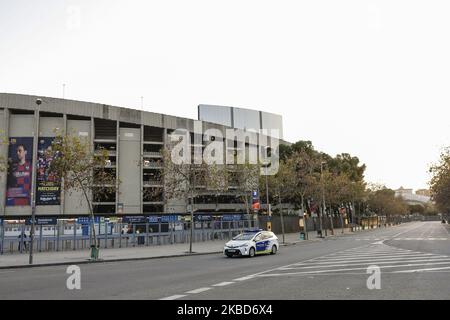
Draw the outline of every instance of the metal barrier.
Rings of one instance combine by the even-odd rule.
[[[179,243],[189,243],[191,234],[189,221],[159,222],[153,223],[101,223],[95,226],[97,244],[102,248],[122,248],[144,246],[154,246]],[[81,250],[90,248],[93,237],[92,226],[74,223],[58,223],[58,225],[50,226],[36,226],[33,248],[34,252]],[[209,220],[207,221],[194,221],[193,242],[198,242],[216,240],[227,240],[237,235],[247,228],[255,228],[256,224],[253,220],[228,221],[224,220]],[[9,253],[28,253],[30,244],[29,227],[22,224],[0,226],[0,254]]]

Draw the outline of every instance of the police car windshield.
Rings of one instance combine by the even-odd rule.
[[[233,240],[250,240],[254,237],[255,233],[242,233],[244,234],[239,234],[239,235],[233,238]]]

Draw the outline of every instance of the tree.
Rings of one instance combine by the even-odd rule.
[[[404,215],[408,213],[408,207],[405,201],[400,197],[396,197],[394,191],[383,186],[382,188],[375,189],[369,190],[368,204],[371,211],[379,215],[382,215],[387,217],[392,216],[400,215]]]
[[[91,255],[95,260],[98,256],[98,246],[94,224],[94,217],[92,203],[92,199],[101,198],[117,191],[120,181],[116,179],[116,174],[114,170],[107,169],[108,151],[103,149],[101,150],[92,150],[90,142],[87,138],[71,134],[57,134],[52,144],[51,150],[47,151],[49,156],[53,159],[50,165],[50,172],[60,179],[64,191],[69,194],[74,191],[78,191],[82,192],[86,201],[91,219],[91,225],[93,237],[91,244]]]
[[[273,198],[276,197],[278,198],[281,223],[283,239],[283,244],[285,241],[285,230],[283,214],[283,199],[293,198],[292,195],[296,192],[297,180],[295,173],[295,164],[291,157],[287,159],[280,161],[278,172],[274,175],[266,177],[268,178],[269,193],[271,193]]]
[[[181,150],[175,149],[175,143],[170,143],[167,147],[162,150],[163,158],[163,166],[162,173],[165,197],[166,201],[174,199],[184,199],[186,206],[186,211],[191,213],[190,224],[190,234],[189,253],[192,253],[192,246],[194,219],[194,200],[196,196],[206,193],[211,194],[216,194],[228,189],[228,175],[225,165],[210,164],[206,163],[204,159],[198,164],[190,161],[190,156],[186,158],[186,152],[191,152],[191,148]],[[180,159],[176,159],[179,155]]]
[[[358,157],[354,157],[347,153],[343,153],[336,155],[336,157],[328,159],[327,163],[330,171],[338,175],[342,174],[346,174],[348,178],[352,181],[359,182],[363,181],[364,177],[364,173],[366,168],[365,164],[360,165]]]
[[[432,198],[435,203],[437,208],[443,212],[450,213],[450,146],[441,153],[440,158],[438,163],[431,165],[429,171],[432,176],[429,182]]]
[[[228,165],[228,173],[230,177],[230,184],[232,180],[232,182],[236,187],[237,196],[241,199],[242,203],[244,204],[247,215],[251,214],[250,213],[250,209],[252,197],[252,192],[257,190],[258,188],[260,169],[260,164],[251,164],[247,161],[243,164],[238,163],[233,165]]]

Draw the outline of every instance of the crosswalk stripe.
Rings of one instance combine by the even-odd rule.
[[[446,259],[450,257],[446,256],[426,256],[416,255],[414,256],[395,257],[385,258],[379,258],[373,259],[369,258],[365,259],[345,259],[330,261],[321,261],[321,260],[313,262],[308,262],[296,264],[299,266],[304,265],[325,265],[330,264],[345,263],[366,262],[389,261],[394,261],[398,260],[400,261],[404,260],[423,259]]]
[[[377,259],[381,259],[385,258],[387,259],[391,258],[408,257],[420,257],[428,256],[430,257],[435,255],[431,254],[424,254],[426,255],[418,254],[397,254],[399,255],[394,255],[374,256],[369,256],[371,255],[365,256],[358,256],[337,258],[331,258],[317,259],[312,262],[317,262],[321,261],[325,262],[342,261],[348,261],[362,259],[366,258],[366,260],[370,258]]]
[[[413,262],[429,262],[431,263],[441,261],[448,261],[449,265],[450,263],[450,258],[442,259],[444,258],[422,259],[418,259],[416,258],[412,260],[407,260],[401,259],[403,260],[385,261],[373,261],[353,263],[341,264],[324,264],[309,266],[306,265],[302,266],[288,267],[284,268],[280,268],[280,270],[284,270],[307,269],[318,268],[337,267],[353,266],[362,265],[371,265],[373,264],[380,265],[384,264],[408,262],[408,263]]]
[[[343,272],[356,272],[356,274],[362,274],[357,271],[366,270],[368,265],[377,265],[386,272],[390,272],[385,269],[407,268],[405,272],[413,267],[422,266],[444,266],[437,268],[424,268],[415,270],[426,270],[430,269],[437,270],[445,270],[450,264],[450,256],[416,251],[405,249],[395,248],[383,243],[377,243],[348,249],[300,262],[278,268],[254,275],[256,277],[310,274],[343,274]]]
[[[430,271],[445,270],[450,269],[450,267],[440,267],[438,268],[427,268],[421,269],[407,270],[395,271],[391,273],[410,273],[417,272]]]
[[[301,274],[313,274],[328,273],[332,272],[334,273],[344,271],[366,270],[367,270],[367,266],[362,268],[355,268],[335,269],[319,270],[311,271],[291,272],[285,273],[281,273],[261,274],[257,276],[259,277],[280,276],[298,275]],[[380,269],[393,268],[405,267],[409,267],[425,265],[430,265],[446,264],[450,264],[450,262],[438,262],[434,263],[421,263],[413,264],[395,265],[381,266]]]

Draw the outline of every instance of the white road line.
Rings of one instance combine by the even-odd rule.
[[[347,264],[360,262],[363,263],[374,263],[386,261],[405,261],[421,259],[450,259],[450,257],[446,256],[434,256],[436,257],[431,256],[427,257],[419,256],[410,256],[412,257],[400,258],[396,258],[376,259],[372,259],[350,260],[339,260],[330,262],[330,261],[326,262],[308,263],[298,264],[292,267],[302,266],[321,265],[327,265],[340,264],[349,263]]]
[[[186,292],[188,294],[195,294],[210,290],[211,289],[213,288],[208,287],[204,287],[202,288],[201,288],[193,290]]]
[[[215,287],[220,287],[230,285],[235,283],[233,282],[222,282],[217,284],[211,285]]]
[[[174,300],[187,296],[185,295],[174,295],[172,296],[171,296],[159,299],[160,300]]]
[[[391,273],[408,273],[419,272],[428,271],[443,270],[450,269],[450,267],[442,267],[440,268],[429,268],[421,269],[409,270],[395,271]]]
[[[0,271],[0,274],[11,273],[17,272],[15,271]]]
[[[397,253],[408,252],[410,251],[402,250],[391,250],[387,249],[379,250],[374,250],[370,248],[365,249],[367,250],[350,251],[326,255],[329,256],[345,255],[364,254],[369,254],[388,253]]]
[[[328,255],[323,257],[332,258],[344,256],[349,256],[349,257],[353,256],[357,256],[362,255],[360,256],[369,255],[378,255],[397,254],[403,254],[412,253],[409,251],[389,251],[377,252],[365,251],[365,252],[345,253],[333,255]]]
[[[408,228],[408,229],[397,234],[392,236],[392,238],[398,237],[399,235],[409,232],[413,231],[422,227],[424,227],[421,224],[419,225],[415,228],[411,229]]]
[[[330,258],[317,259],[312,261],[312,263],[321,262],[327,262],[346,261],[350,261],[354,260],[355,261],[363,259],[366,260],[373,260],[370,258],[377,259],[384,259],[405,257],[426,257],[437,256],[439,255],[429,254],[417,254],[411,253],[409,254],[385,255],[379,256],[369,256],[371,255],[366,256],[344,257],[336,258],[328,259]],[[442,256],[440,257],[444,257],[446,256]]]
[[[366,268],[349,268],[341,269],[323,270],[309,271],[282,273],[262,274],[258,275],[258,277],[269,276],[285,276],[301,274],[308,274],[329,273],[338,273],[342,271],[366,270],[367,270],[367,266]],[[438,262],[434,263],[418,263],[414,264],[396,265],[381,266],[381,269],[390,268],[411,267],[425,265],[433,265],[446,264],[446,265],[450,264],[450,262]]]
[[[397,263],[401,263],[424,262],[430,262],[430,263],[442,261],[448,261],[449,265],[450,263],[450,258],[445,259],[439,258],[435,258],[431,259],[423,259],[405,260],[383,261],[371,261],[358,263],[338,264],[326,264],[306,266],[301,266],[285,268],[281,268],[278,270],[292,270],[321,268],[334,267],[356,266],[359,265],[369,265],[373,264],[377,265]]]
[[[253,277],[257,275],[250,275],[248,276],[243,277],[235,279],[231,280],[233,281],[243,281],[248,280],[253,278],[255,278]],[[268,272],[267,270],[266,272]]]
[[[344,253],[333,255],[327,255],[322,257],[324,257],[333,258],[341,256],[349,256],[368,255],[378,255],[397,254],[407,254],[414,253],[414,251],[386,251],[372,252],[371,250],[367,250],[363,252],[345,253]]]

